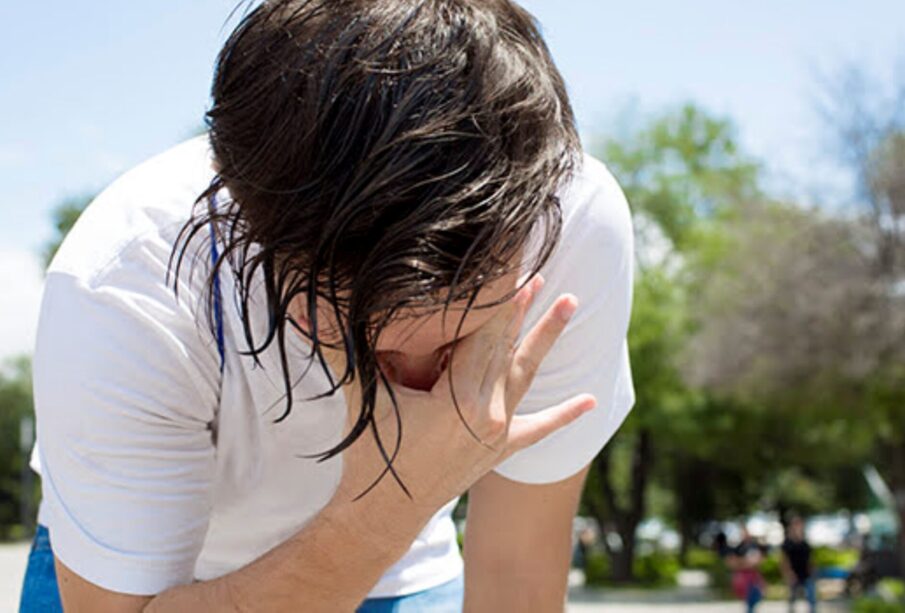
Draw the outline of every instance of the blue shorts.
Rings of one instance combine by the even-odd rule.
[[[19,611],[23,613],[63,613],[54,568],[54,559],[47,528],[39,524],[31,547],[23,585]],[[455,579],[430,589],[402,596],[366,599],[358,609],[356,613],[414,613],[428,611],[435,613],[461,613],[463,604],[464,588],[463,578],[461,574]]]

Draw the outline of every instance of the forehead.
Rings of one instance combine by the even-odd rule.
[[[409,313],[388,324],[381,334],[377,346],[377,351],[396,351],[413,355],[424,355],[432,353],[455,340],[460,323],[459,338],[469,335],[493,317],[503,304],[493,304],[511,295],[517,286],[518,272],[514,271],[488,284],[480,290],[472,308],[466,312],[467,301],[453,302],[445,313],[441,310],[425,314]]]

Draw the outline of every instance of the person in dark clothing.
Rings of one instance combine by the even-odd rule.
[[[730,552],[730,547],[728,544],[728,539],[726,534],[721,530],[715,537],[713,543],[713,549],[721,559],[725,559]]]
[[[816,595],[815,582],[811,558],[811,548],[805,539],[804,530],[804,524],[801,518],[795,517],[790,522],[787,529],[787,535],[782,547],[782,571],[789,589],[789,610],[793,611],[798,592],[803,590],[812,613],[816,611]]]

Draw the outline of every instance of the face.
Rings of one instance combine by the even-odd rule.
[[[456,339],[457,329],[461,321],[458,340],[467,337],[491,319],[503,305],[481,306],[491,304],[511,294],[517,286],[517,273],[513,272],[482,288],[473,304],[481,308],[473,308],[466,313],[466,302],[452,303],[445,315],[442,311],[420,316],[415,314],[390,324],[385,328],[378,341],[377,348],[378,359],[384,372],[397,383],[415,389],[430,390],[444,369]]]
[[[514,271],[481,288],[473,307],[465,314],[466,301],[452,303],[445,316],[442,311],[425,314],[411,313],[405,314],[385,327],[377,343],[377,357],[383,371],[397,384],[416,389],[425,390],[431,389],[445,367],[448,355],[453,348],[458,327],[461,322],[458,336],[459,340],[468,336],[490,320],[501,308],[503,304],[481,307],[495,302],[513,293],[517,286],[518,272]],[[330,310],[325,306],[319,310],[319,322],[328,321]],[[323,330],[321,338],[330,337],[329,330]],[[297,321],[304,323],[303,318],[296,316]]]

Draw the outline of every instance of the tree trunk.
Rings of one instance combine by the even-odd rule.
[[[702,524],[716,516],[716,500],[714,492],[715,474],[711,465],[700,458],[691,457],[677,450],[673,455],[673,490],[676,496],[676,521],[680,539],[679,560],[684,567],[688,562],[688,552],[693,546],[698,544]]]
[[[899,566],[898,570],[900,577],[905,578],[905,440],[889,447],[890,456],[889,485],[892,491],[899,527],[897,543],[897,554]]]
[[[616,583],[630,583],[635,580],[634,569],[634,557],[635,541],[634,537],[627,539],[625,535],[621,535],[624,542],[621,550],[610,553],[611,569],[611,579]]]
[[[905,526],[905,492],[901,491],[897,495],[898,500],[897,505],[897,510],[899,525],[899,535],[897,543],[898,547],[898,569],[899,577],[905,579],[905,528],[902,527]]]
[[[611,564],[611,577],[615,582],[628,583],[635,580],[633,567],[636,547],[635,534],[639,523],[644,518],[646,488],[650,473],[652,457],[652,438],[649,429],[640,429],[636,436],[633,447],[631,468],[630,489],[627,496],[629,504],[626,508],[620,507],[610,472],[610,459],[611,449],[605,449],[594,462],[602,495],[596,500],[588,500],[590,509],[600,525],[615,524],[622,543],[620,548],[611,547],[605,538],[604,543]]]
[[[684,567],[688,565],[688,552],[692,543],[695,540],[694,535],[694,528],[691,522],[685,519],[680,518],[678,527],[680,539],[679,548],[679,564]]]

